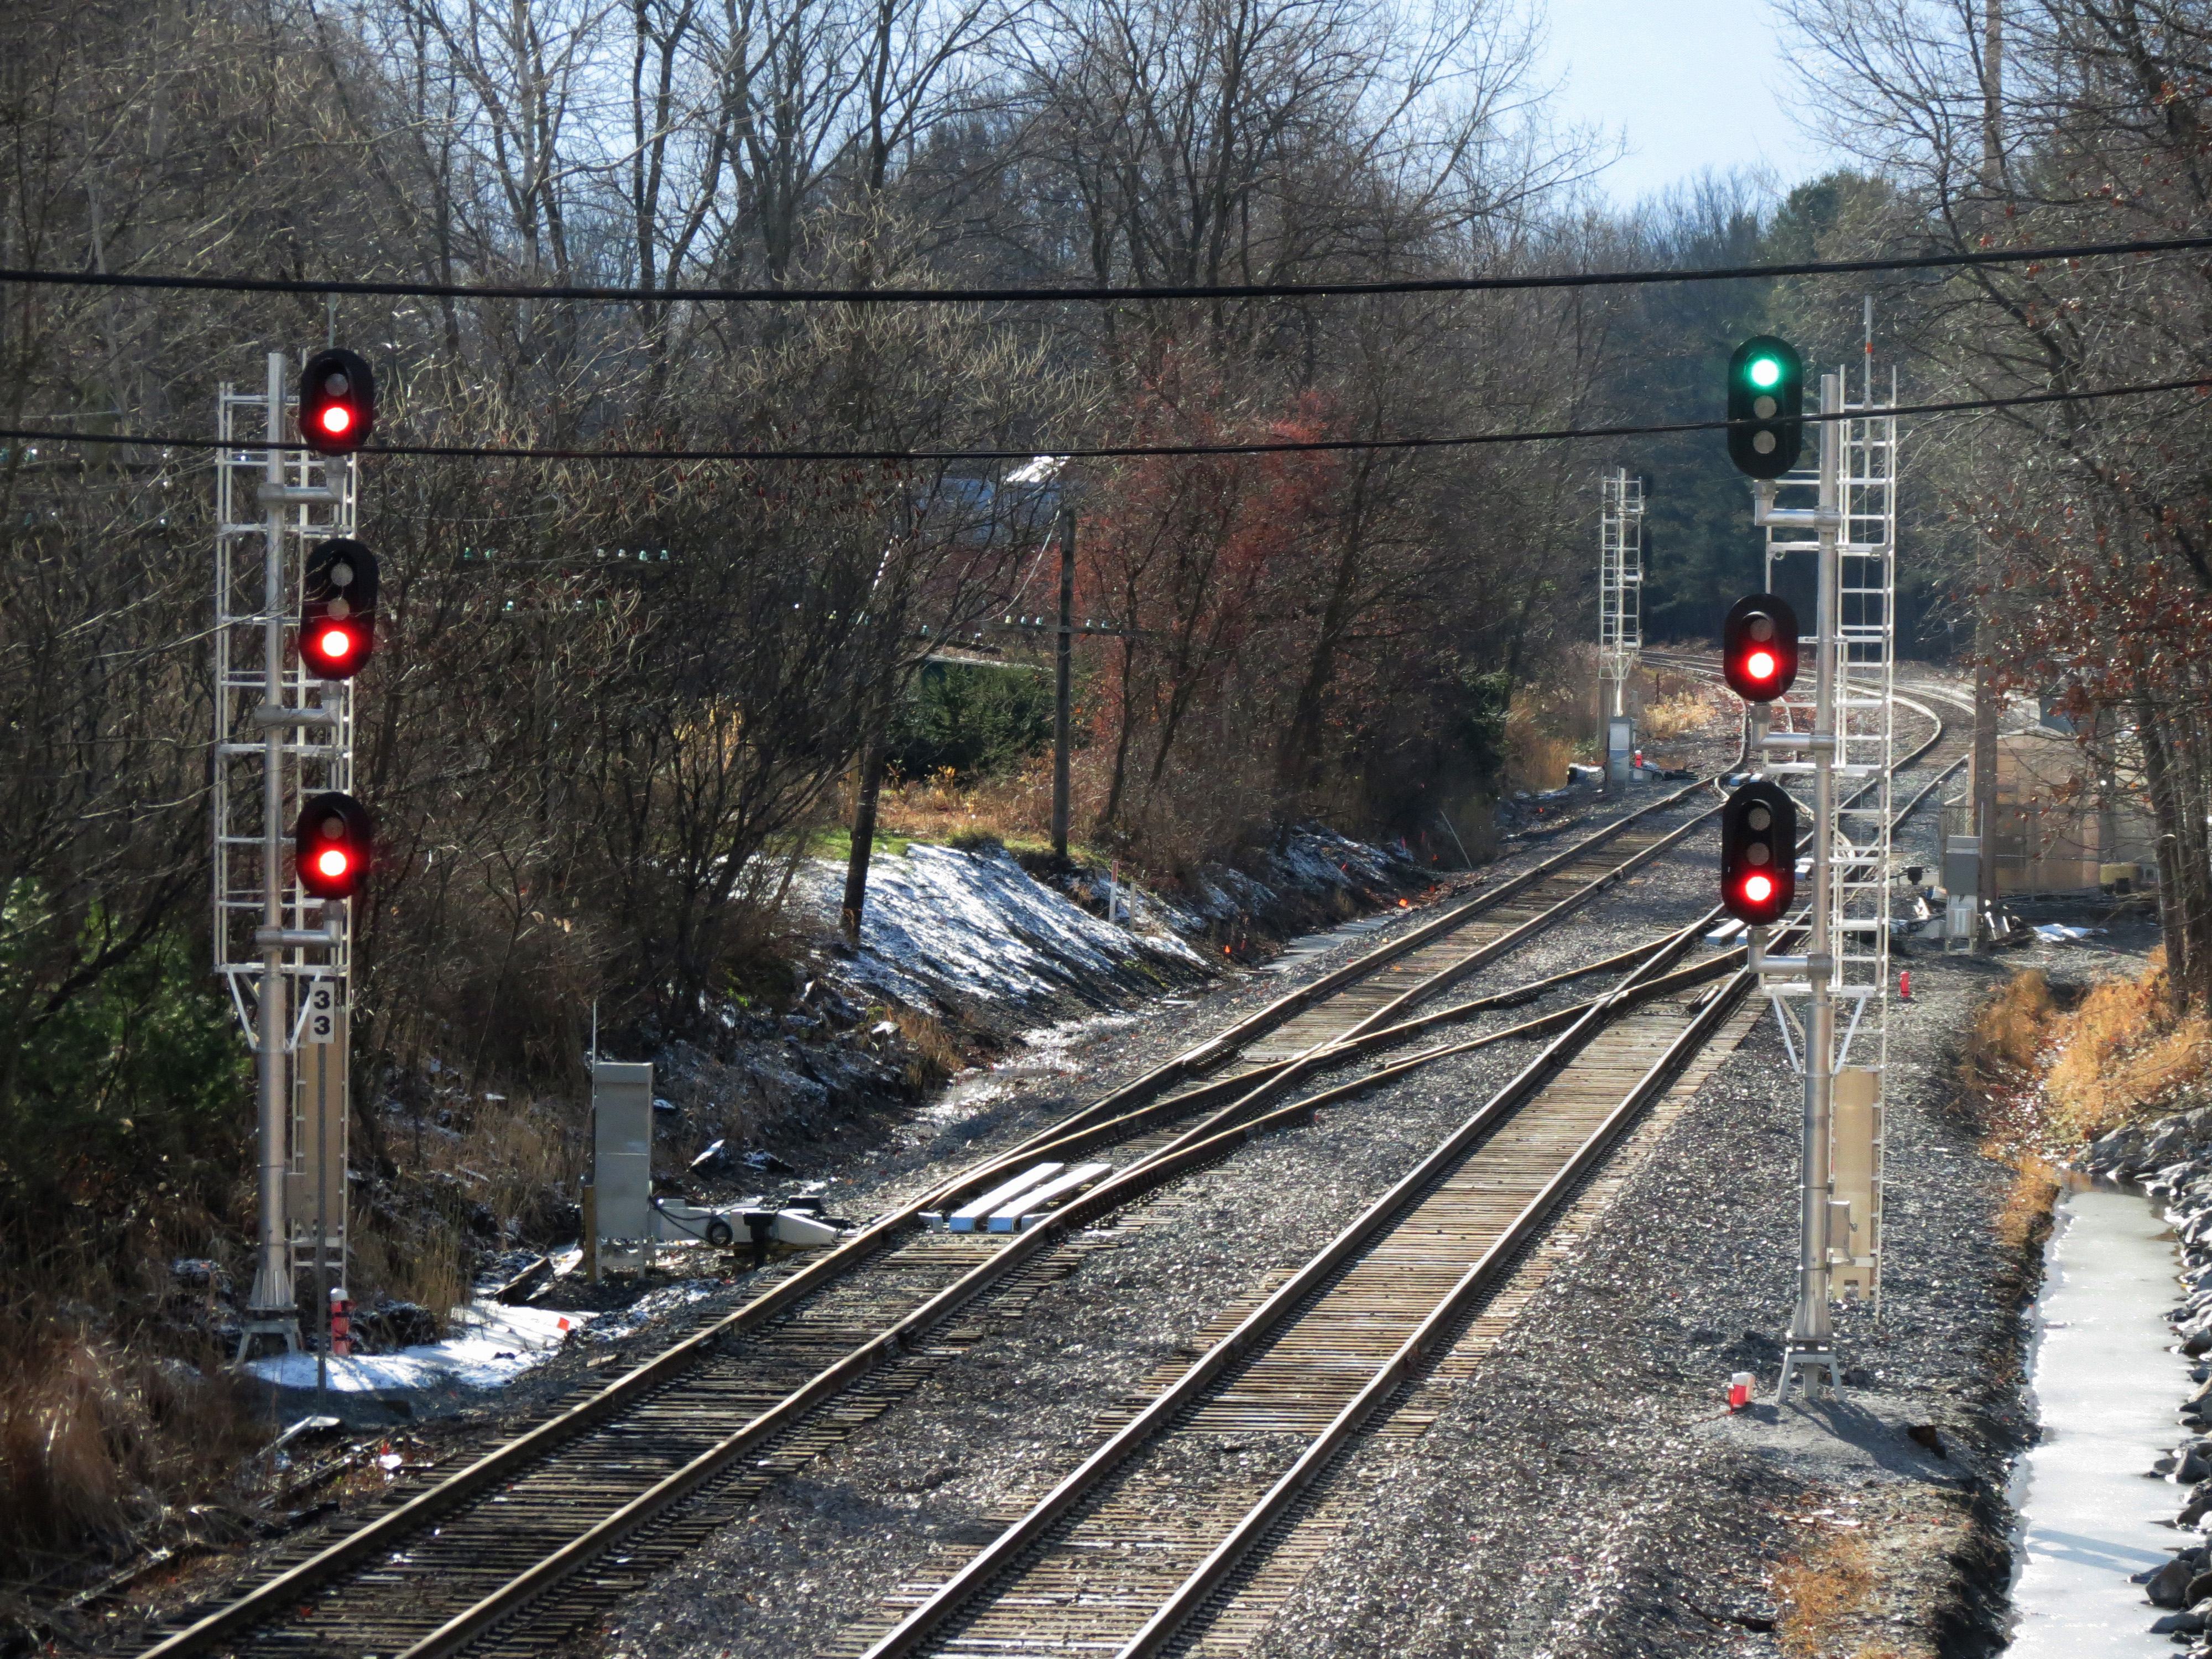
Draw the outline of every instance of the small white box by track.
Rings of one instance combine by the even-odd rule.
[[[740,1243],[769,1242],[797,1248],[821,1248],[835,1244],[839,1231],[814,1211],[794,1208],[775,1210],[744,1206],[702,1206],[660,1198],[652,1206],[653,1237],[660,1242],[704,1242],[717,1248],[732,1248]]]

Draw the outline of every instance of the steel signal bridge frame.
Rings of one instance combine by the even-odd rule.
[[[1605,714],[1614,718],[1626,715],[1626,685],[1637,665],[1641,652],[1640,593],[1642,574],[1642,530],[1644,510],[1642,480],[1620,468],[1601,479],[1601,556],[1600,672],[1607,689]]]

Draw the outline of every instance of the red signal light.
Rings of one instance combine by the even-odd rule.
[[[366,810],[350,796],[336,791],[317,795],[305,804],[295,828],[295,866],[299,884],[315,898],[343,900],[353,896],[372,864],[373,823]]]
[[[307,558],[303,580],[299,640],[302,662],[311,674],[325,680],[349,679],[364,666],[374,647],[374,611],[377,600],[378,564],[374,555],[360,543],[336,538],[316,545]]]
[[[1796,805],[1780,787],[1764,779],[1742,784],[1729,799],[1722,811],[1722,902],[1728,913],[1745,923],[1762,927],[1778,921],[1789,911],[1795,893]]]
[[[1776,595],[1758,593],[1739,600],[1728,612],[1723,627],[1723,663],[1724,676],[1730,688],[1747,702],[1767,702],[1783,696],[1794,682],[1798,670],[1797,623],[1791,608]]]
[[[301,435],[310,447],[325,455],[347,455],[368,441],[375,419],[374,375],[365,360],[353,352],[336,348],[316,353],[303,368],[299,387],[299,421]]]

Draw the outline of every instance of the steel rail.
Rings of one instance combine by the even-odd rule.
[[[1159,1651],[1335,1458],[1343,1447],[1417,1370],[1439,1339],[1449,1339],[1463,1316],[1509,1273],[1523,1247],[1543,1231],[1557,1210],[1705,1042],[1757,977],[1749,969],[1739,969],[1719,994],[1708,999],[1656,1062],[1387,1360],[1260,1500],[1236,1524],[1120,1650],[1116,1659],[1143,1659]]]
[[[179,1659],[273,1618],[327,1581],[387,1551],[398,1541],[483,1495],[579,1436],[623,1413],[696,1364],[723,1340],[757,1329],[821,1289],[866,1266],[931,1212],[1018,1168],[1116,1107],[1206,1068],[1320,1000],[1457,928],[1603,848],[1641,820],[1676,805],[1710,784],[1703,779],[1644,805],[1491,889],[1280,998],[1015,1147],[981,1161],[921,1196],[872,1221],[856,1236],[732,1313],[678,1341],[592,1395],[500,1446],[302,1561],[143,1650],[142,1659]],[[1035,1255],[1035,1247],[1001,1249],[983,1267],[1003,1262],[995,1273],[963,1279],[787,1397],[759,1437],[770,1435],[896,1352],[922,1312],[933,1322]],[[1265,1067],[1195,1092],[1211,1098],[1278,1068]],[[1611,883],[1610,872],[1568,901],[1568,908]],[[558,1555],[569,1567],[587,1558],[566,1547]],[[1526,923],[1510,935],[1517,943],[1540,930]],[[599,1525],[630,1513],[641,1500],[633,1499]],[[1457,962],[1445,969],[1454,979],[1474,969]],[[1476,953],[1486,962],[1501,952],[1486,946]],[[681,1493],[672,1491],[657,1500],[662,1506]],[[1046,1238],[1043,1229],[1021,1237]]]
[[[1025,1231],[896,1323],[856,1348],[794,1392],[565,1545],[402,1651],[395,1659],[431,1659],[457,1652],[566,1579],[582,1565],[727,1468],[735,1460],[785,1432],[809,1411],[865,1374],[895,1358],[927,1330],[944,1322],[1017,1268],[1060,1245],[1067,1237],[1191,1170],[1215,1162],[1261,1134],[1449,1055],[1584,1022],[1595,1013],[1613,1013],[1726,970],[1718,961],[1620,988],[1606,999],[1561,1011],[1467,1042],[1428,1050],[1272,1110],[1255,1121],[1219,1129],[1202,1140],[1168,1147],[1115,1175]],[[1679,956],[1711,918],[1656,946],[1646,963]]]
[[[1628,1001],[1626,994],[1649,974],[1674,962],[1718,912],[1717,908],[1701,922],[1680,931],[1650,953],[1618,991],[1589,1006],[1522,1069],[1288,1279],[1011,1526],[1006,1528],[890,1631],[866,1650],[862,1659],[900,1659],[915,1652],[991,1579],[1036,1545],[1081,1500],[1293,1315],[1307,1297],[1392,1226],[1415,1201],[1565,1066]]]
[[[1717,803],[1528,921],[1471,952],[1387,1002],[1344,1033],[1316,1044],[1255,1082],[1249,1079],[1231,1079],[1251,1085],[1232,1102],[1188,1129],[1154,1156],[1165,1155],[1198,1141],[1258,1110],[1267,1100],[1310,1072],[1329,1062],[1348,1045],[1383,1029],[1379,1023],[1476,970],[1555,924],[1633,872],[1674,848],[1720,809]]]
[[[1007,1172],[1042,1149],[1073,1144],[1069,1130],[1129,1099],[1208,1066],[1332,992],[1360,979],[1579,861],[1650,815],[1668,809],[1711,783],[1709,779],[1669,792],[1465,903],[1273,1002],[1014,1149],[984,1161],[871,1225],[832,1254],[560,1414],[148,1650],[149,1656],[188,1653],[263,1620],[287,1602],[484,1492],[690,1369],[720,1340],[757,1328],[828,1284],[864,1266],[922,1212]],[[902,1349],[904,1341],[988,1288],[1065,1231],[1033,1228],[1034,1246],[998,1253],[987,1263],[791,1394],[731,1438],[723,1461],[782,1431],[808,1411]],[[1187,1166],[1185,1153],[1214,1156],[1255,1133],[1449,1054],[1498,1041],[1539,1035],[1583,1012],[1585,1004],[1469,1042],[1434,1049],[1266,1115],[1238,1133],[1217,1127],[1210,1137],[1186,1136],[1142,1162],[1147,1170],[1170,1162],[1163,1181]],[[532,1570],[531,1588],[494,1593],[502,1607],[471,1628],[478,1635],[712,1474],[695,1468],[685,1481],[672,1477],[618,1510]],[[1200,1101],[1279,1075],[1291,1065],[1323,1064],[1489,1006],[1505,1006],[1606,965],[1595,964],[1389,1027],[1374,1026],[1301,1056],[1190,1091],[1167,1103],[1185,1114]],[[1422,981],[1382,1012],[1401,1008],[1481,965],[1671,847],[1707,815],[1703,815],[1523,927]],[[1125,1118],[1111,1120],[1122,1138],[1139,1127]]]
[[[1755,981],[1741,946],[1712,961],[1656,977],[1652,970],[1674,959],[1726,913],[1718,906],[1656,946],[1613,994],[1544,1018],[1544,1024],[1571,1019],[1565,1032],[1442,1145],[1127,1424],[863,1654],[863,1659],[902,1659],[929,1639],[992,1579],[1041,1541],[1073,1509],[1284,1322],[1301,1301],[1412,1205],[1418,1193],[1460,1161],[1499,1119],[1517,1110],[1618,1014],[1645,997],[1729,974],[1729,983],[1703,1002],[1656,1062],[1362,1389],[1119,1652],[1118,1659],[1138,1659],[1158,1651],[1418,1364],[1436,1337],[1480,1296],[1655,1096],[1667,1085]],[[1343,1088],[1366,1088],[1491,1038],[1418,1054]],[[1932,710],[1919,708],[1935,727],[1929,737],[1889,772],[1916,763],[1942,741],[1948,727]],[[1957,766],[1954,763],[1892,816],[1893,822],[1912,811]]]
[[[1667,1085],[1759,978],[1748,967],[1738,967],[1725,987],[1708,999],[1643,1079],[1503,1235],[1476,1262],[1266,1494],[1246,1513],[1117,1653],[1115,1659],[1146,1659],[1162,1649],[1333,1461],[1339,1451],[1415,1370],[1439,1334],[1449,1329],[1504,1272],[1516,1255],[1655,1096]],[[1902,822],[1966,761],[1962,757],[1945,767],[1890,815],[1893,826]],[[1932,710],[1912,704],[1936,724],[1933,735],[1890,769],[1892,774],[1916,763],[1940,744],[1948,727]],[[1732,961],[1744,957],[1741,948],[1729,953]]]

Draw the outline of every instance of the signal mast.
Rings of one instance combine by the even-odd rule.
[[[285,354],[270,353],[260,392],[218,389],[214,622],[213,956],[257,1059],[258,1199],[255,1267],[238,1353],[242,1360],[260,1343],[301,1347],[297,1276],[313,1274],[315,1349],[327,1356],[332,1307],[345,1305],[348,1006],[351,931],[347,907],[374,865],[373,823],[353,796],[353,678],[374,652],[377,563],[358,539],[358,451],[375,426],[374,376],[358,355],[335,348],[309,356],[289,398]],[[240,429],[241,417],[261,427],[259,445]],[[295,818],[287,804],[306,796]]]

